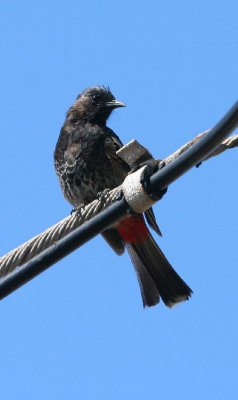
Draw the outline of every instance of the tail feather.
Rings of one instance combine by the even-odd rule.
[[[188,300],[192,293],[192,291],[189,287],[180,277],[175,271],[170,264],[150,234],[145,241],[135,244],[126,244],[126,246],[136,272],[141,291],[144,306],[153,306],[159,302],[159,297],[161,297],[163,301],[168,307],[172,307],[176,304],[185,300]]]
[[[140,258],[132,245],[129,244],[125,244],[133,264],[136,274],[140,289],[142,298],[143,304],[144,307],[148,306],[152,306],[158,304],[160,300],[159,292],[154,280],[153,279],[147,270],[144,264],[142,263]]]

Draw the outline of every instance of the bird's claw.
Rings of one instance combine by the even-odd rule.
[[[84,209],[85,205],[86,204],[82,203],[80,205],[73,209],[72,208],[71,215],[74,214],[75,214],[79,217],[82,217],[82,210]]]
[[[109,188],[105,188],[103,191],[97,193],[97,198],[100,202],[104,203],[102,202],[106,202],[105,201],[108,196],[108,192],[109,194],[110,190]]]

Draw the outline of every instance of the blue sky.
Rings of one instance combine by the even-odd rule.
[[[169,400],[237,399],[237,260],[237,150],[233,149],[205,163],[198,169],[193,169],[171,186],[163,200],[154,207],[164,237],[157,240],[172,264],[194,291],[193,299],[170,310],[162,304],[151,309],[143,309],[135,275],[128,256],[117,257],[99,236],[1,302],[0,307],[1,322],[0,395],[7,400],[24,399],[145,399],[149,398]],[[53,167],[53,152],[66,111],[81,90],[93,84],[109,85],[115,96],[127,104],[127,108],[115,110],[108,124],[120,137],[124,144],[135,137],[157,157],[164,158],[199,133],[213,126],[237,100],[237,25],[238,3],[234,1],[123,1],[52,1],[30,2],[25,0],[2,2],[0,19],[1,63],[1,162],[0,175],[2,191],[1,202],[1,251],[2,255],[55,223],[70,213],[71,209],[62,196]]]

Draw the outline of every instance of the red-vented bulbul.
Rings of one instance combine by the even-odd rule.
[[[66,199],[75,207],[89,203],[95,199],[99,193],[107,189],[112,189],[122,183],[129,171],[129,166],[116,156],[116,152],[122,145],[121,141],[113,131],[106,126],[106,122],[113,109],[126,106],[121,102],[116,100],[108,88],[93,86],[83,91],[69,109],[54,152],[54,164],[61,188]],[[165,304],[169,307],[188,299],[191,295],[192,291],[174,270],[152,237],[145,223],[143,215],[133,215],[125,218],[114,227],[105,231],[101,234],[119,256],[123,254],[126,246],[134,267],[140,287],[144,306],[152,306],[158,303],[161,297]],[[152,208],[146,211],[145,215],[148,222],[156,232],[160,234]]]

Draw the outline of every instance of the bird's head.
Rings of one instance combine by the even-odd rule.
[[[74,104],[70,108],[67,114],[67,119],[74,120],[82,120],[100,123],[106,123],[106,121],[113,109],[127,106],[122,102],[116,100],[109,89],[104,87],[98,86],[93,86],[84,90],[77,98]]]

